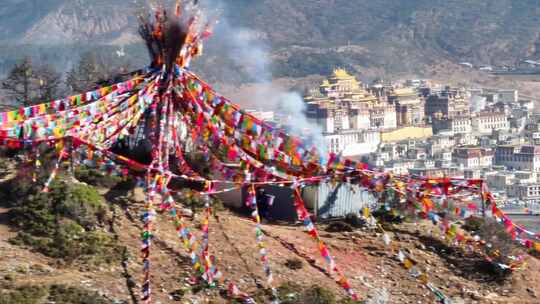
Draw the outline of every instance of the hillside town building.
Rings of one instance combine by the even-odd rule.
[[[490,149],[487,149],[475,147],[471,148],[465,147],[463,148],[458,148],[454,149],[453,157],[453,161],[461,168],[466,169],[471,169],[484,167],[486,168],[490,167],[493,163],[494,152]]]
[[[416,89],[410,87],[404,88],[394,89],[386,96],[389,103],[395,106],[397,118],[397,127],[425,125],[425,101],[423,96],[419,95]]]
[[[346,149],[346,154],[357,154],[368,153],[375,148],[378,143],[375,135],[366,135],[372,131],[391,129],[397,128],[396,108],[386,102],[380,100],[364,88],[356,78],[342,69],[336,69],[328,79],[324,80],[317,90],[312,91],[304,97],[307,109],[306,114],[309,121],[320,126],[328,146],[328,150],[337,153]]]
[[[472,130],[472,125],[471,118],[466,116],[461,116],[459,117],[448,118],[446,117],[438,118],[436,117],[432,119],[432,126],[434,134],[439,134],[445,132],[449,132],[452,134],[469,134]]]
[[[508,131],[510,128],[510,124],[505,113],[499,112],[480,112],[471,117],[471,122],[472,132],[477,132],[481,134],[489,134],[495,131]]]
[[[517,90],[470,88],[455,88],[435,84],[428,80],[411,80],[396,84],[380,80],[367,87],[343,69],[336,69],[331,76],[324,80],[319,87],[305,96],[307,118],[321,127],[329,151],[363,161],[375,170],[382,170],[399,174],[410,174],[428,177],[457,177],[475,179],[484,178],[489,187],[504,197],[514,201],[540,204],[540,114],[534,114],[534,100],[520,100]]]
[[[495,164],[506,166],[505,167],[510,170],[524,170],[536,172],[540,172],[540,146],[528,145],[524,145],[520,146],[497,146],[495,154]]]
[[[428,90],[423,93],[426,94],[425,111],[425,115],[432,119],[437,118],[441,119],[446,118],[451,119],[455,117],[467,117],[470,113],[470,107],[469,100],[466,96],[466,92],[464,90],[447,87],[440,91],[434,91]]]

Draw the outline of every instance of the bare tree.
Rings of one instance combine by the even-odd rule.
[[[89,52],[82,55],[77,66],[75,66],[67,73],[66,82],[67,86],[72,93],[77,93],[89,91],[97,87],[97,83],[107,78],[108,74],[103,64],[98,63],[98,59],[95,53]]]
[[[34,65],[30,58],[25,58],[11,69],[6,78],[2,81],[1,86],[9,98],[13,98],[18,106],[27,106],[49,101],[56,97],[59,92],[61,81],[61,75],[48,65]]]
[[[67,74],[66,81],[67,86],[71,93],[79,93],[89,91],[101,86],[110,84],[110,82],[119,82],[121,75],[129,71],[128,64],[124,62],[119,63],[112,58],[92,52],[87,52],[82,55],[79,61],[78,65],[74,66]]]

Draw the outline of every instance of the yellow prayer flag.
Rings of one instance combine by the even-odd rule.
[[[364,207],[363,210],[363,217],[367,219],[368,218],[370,217],[370,209],[368,207]]]
[[[57,143],[55,147],[57,152],[60,153],[64,148],[64,141],[61,141],[57,142]]]
[[[425,206],[430,209],[432,208],[434,204],[433,203],[429,198],[425,197],[424,197],[422,201]]]
[[[419,279],[422,283],[427,284],[428,282],[428,278],[426,274],[424,273],[422,273],[419,277]]]
[[[134,104],[138,99],[138,95],[133,95],[133,96],[129,98],[128,102],[130,106]]]
[[[11,111],[7,113],[8,121],[10,122],[15,120],[15,115],[16,115],[15,111]]]
[[[409,269],[413,266],[413,264],[409,259],[405,259],[403,263],[405,268],[408,270]]]

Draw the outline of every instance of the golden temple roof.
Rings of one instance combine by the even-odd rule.
[[[393,93],[398,96],[409,95],[416,95],[416,92],[411,88],[396,88]]]
[[[341,68],[336,68],[338,69],[334,69],[333,74],[334,77],[339,78],[348,78],[352,77],[346,70]]]
[[[327,80],[329,79],[325,79],[325,81],[324,79],[321,85],[321,87],[329,87],[330,85],[329,81]]]

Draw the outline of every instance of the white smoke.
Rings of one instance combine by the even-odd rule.
[[[229,57],[255,84],[256,90],[250,98],[255,100],[254,104],[262,108],[270,109],[291,119],[286,123],[289,133],[303,138],[307,144],[316,146],[320,153],[326,154],[326,145],[319,126],[308,121],[305,114],[305,102],[299,93],[288,90],[275,84],[272,78],[270,49],[264,41],[261,33],[245,28],[234,26],[227,20],[221,16],[216,28],[216,36],[211,39],[218,39],[223,55]],[[216,15],[215,10],[226,9],[226,1],[218,0],[206,1],[207,15]]]
[[[223,25],[228,27],[227,33],[230,34],[230,38],[229,42],[231,46],[227,51],[232,60],[243,69],[245,73],[249,75],[251,79],[258,83],[270,83],[272,80],[272,76],[269,68],[270,64],[269,51],[263,43],[259,39],[257,33],[251,30],[242,28],[234,28],[224,22]]]
[[[486,105],[486,97],[477,95],[473,95],[470,100],[470,110],[473,114],[474,113],[480,112],[485,109]]]
[[[304,138],[306,143],[315,146],[321,154],[325,155],[327,152],[327,147],[323,136],[322,135],[322,129],[319,125],[309,122],[305,114],[306,110],[306,104],[300,94],[293,92],[288,92],[278,95],[278,105],[281,112],[289,118],[288,121],[287,128],[290,133]]]

